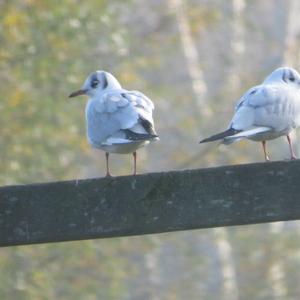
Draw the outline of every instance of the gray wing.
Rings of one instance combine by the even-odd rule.
[[[237,104],[235,114],[229,126],[238,130],[247,130],[258,127],[267,127],[271,130],[279,131],[283,131],[289,128],[294,128],[299,114],[299,92],[293,87],[282,84],[272,85],[261,85],[253,88],[246,92],[245,94]]]
[[[116,90],[104,93],[99,101],[94,100],[87,106],[88,138],[92,144],[103,144],[128,143],[139,140],[145,140],[157,137],[154,128],[152,113],[154,106],[151,100],[141,93],[140,92],[123,90]]]

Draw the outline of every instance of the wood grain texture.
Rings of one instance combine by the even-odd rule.
[[[111,178],[90,179],[19,186],[0,187],[0,246],[21,245],[28,244],[137,235],[223,226],[249,224],[300,219],[300,161],[291,161],[229,166],[195,170],[178,171]]]

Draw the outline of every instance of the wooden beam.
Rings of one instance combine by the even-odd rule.
[[[21,245],[28,244],[137,235],[222,226],[237,225],[300,219],[300,161],[291,161],[229,166],[196,170],[179,171],[110,178],[93,179],[27,185],[0,187],[0,246]]]

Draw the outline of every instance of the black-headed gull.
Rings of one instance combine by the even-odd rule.
[[[248,139],[262,142],[265,160],[269,160],[266,149],[266,141],[274,139],[281,136],[286,136],[289,144],[291,159],[295,159],[296,157],[292,147],[290,136],[291,131],[300,125],[300,75],[296,70],[287,67],[283,67],[275,70],[264,80],[262,84],[249,89],[241,98],[238,102],[235,108],[235,113],[230,123],[229,128],[225,131],[202,140],[200,143],[222,140],[222,143],[227,144],[244,139]]]
[[[136,159],[137,157],[136,150],[141,147],[147,145],[150,141],[157,140],[158,136],[155,131],[152,113],[154,106],[150,99],[140,92],[136,91],[130,91],[123,89],[117,79],[110,73],[103,71],[97,71],[92,73],[88,76],[80,90],[72,93],[69,97],[74,97],[80,95],[88,95],[89,99],[86,106],[87,137],[90,145],[96,148],[103,149],[106,153],[106,176],[110,176],[109,163],[109,153],[115,153],[124,154],[133,153],[134,161],[134,174],[136,174]]]

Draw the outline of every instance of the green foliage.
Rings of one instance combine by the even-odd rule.
[[[155,119],[161,141],[139,152],[139,171],[156,171],[179,168],[197,167],[262,160],[261,147],[255,143],[245,142],[227,147],[201,146],[197,144],[200,138],[224,129],[233,113],[233,104],[247,88],[257,83],[286,57],[286,32],[295,26],[288,26],[289,7],[284,1],[282,7],[277,0],[265,6],[264,1],[245,1],[246,13],[235,13],[232,6],[239,1],[185,1],[186,15],[199,57],[199,64],[207,90],[204,101],[212,108],[213,116],[204,116],[195,103],[198,99],[193,87],[175,13],[168,6],[173,1],[103,0],[80,1],[76,0],[8,0],[0,0],[0,154],[0,185],[18,184],[104,175],[104,163],[102,157],[91,150],[85,139],[84,111],[85,99],[70,100],[67,95],[80,87],[87,74],[97,69],[107,70],[115,74],[125,88],[143,90],[156,104]],[[225,299],[221,289],[227,284],[221,274],[222,268],[212,229],[182,233],[166,234],[157,236],[17,247],[0,249],[0,299],[37,299],[106,299],[138,300],[143,299]],[[282,261],[286,274],[287,299],[297,299],[293,295],[299,295],[299,230],[296,222],[284,226],[284,234],[272,233],[268,226],[254,226],[228,229],[228,235],[233,251],[240,299],[272,299],[272,284],[268,278],[272,265],[278,260]],[[127,174],[131,171],[128,157],[113,155],[112,168],[115,174]],[[275,157],[282,158],[287,148],[278,140],[271,149]],[[295,55],[288,58],[290,62],[298,63],[298,51]],[[244,46],[244,52],[234,52],[236,44]],[[299,48],[299,34],[290,44]]]

